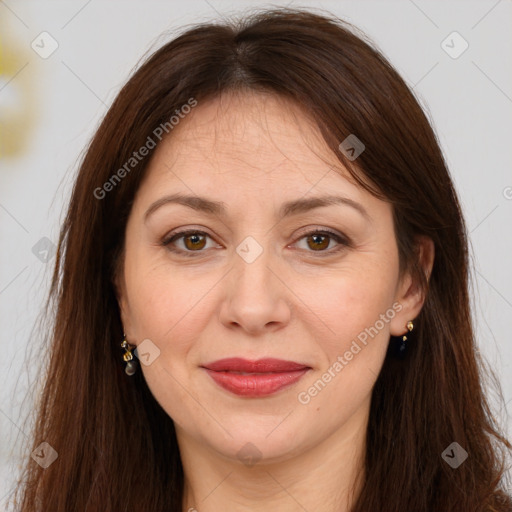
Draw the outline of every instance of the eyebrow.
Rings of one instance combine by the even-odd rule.
[[[371,217],[363,206],[350,198],[340,196],[328,195],[308,198],[302,198],[284,203],[281,207],[278,214],[279,219],[290,216],[306,212],[316,208],[334,205],[343,205],[351,207],[360,213],[366,220],[371,221]],[[225,216],[227,211],[226,204],[221,201],[216,201],[200,196],[185,195],[178,193],[162,197],[150,205],[144,215],[144,223],[160,207],[167,204],[179,204],[210,215],[221,216]]]

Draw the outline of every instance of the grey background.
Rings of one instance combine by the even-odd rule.
[[[145,53],[171,39],[182,26],[236,13],[246,8],[270,5],[262,2],[209,0],[169,1],[0,1],[0,45],[18,49],[21,58],[14,74],[0,77],[0,124],[4,130],[6,113],[30,111],[31,120],[26,131],[26,145],[20,157],[3,156],[0,162],[0,348],[0,373],[3,384],[0,388],[0,506],[15,476],[20,441],[27,436],[21,421],[32,405],[22,402],[32,384],[25,360],[27,347],[37,354],[40,337],[32,331],[46,293],[54,259],[50,250],[47,264],[42,259],[47,242],[57,243],[59,227],[80,154],[133,67]],[[480,351],[501,380],[505,403],[512,406],[512,271],[510,266],[512,251],[512,182],[510,141],[512,120],[511,1],[361,1],[277,2],[271,4],[324,8],[351,22],[366,32],[413,88],[434,125],[458,191],[470,233],[472,260],[474,264],[473,308]],[[470,44],[467,50],[454,60],[440,44],[455,30]],[[60,45],[52,55],[43,60],[30,46],[46,30]],[[506,408],[496,406],[494,413],[512,438],[512,430]],[[447,42],[456,52],[462,43],[452,36]]]

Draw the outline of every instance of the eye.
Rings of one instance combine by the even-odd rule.
[[[163,240],[161,245],[167,246],[170,251],[173,252],[182,254],[186,256],[195,256],[194,252],[202,252],[201,250],[205,247],[206,243],[205,244],[206,237],[210,238],[208,234],[204,232],[196,230],[186,230],[174,234],[169,238]],[[176,241],[183,238],[185,249],[178,249],[172,245]]]
[[[202,231],[192,229],[175,233],[162,241],[162,245],[167,247],[170,251],[181,255],[194,257],[197,253],[201,253],[206,246],[207,238],[211,238],[208,234]],[[313,230],[302,235],[297,241],[306,240],[306,246],[313,250],[306,252],[311,252],[322,253],[318,255],[323,257],[324,253],[331,254],[350,246],[350,242],[347,238],[329,230]],[[172,244],[178,241],[182,241],[185,248],[178,248]],[[326,251],[329,246],[332,239],[339,245]]]
[[[347,238],[329,230],[315,230],[304,234],[298,241],[305,239],[307,248],[314,249],[309,252],[320,252],[319,256],[323,256],[324,254],[328,255],[343,249],[350,245],[349,241]],[[324,250],[330,245],[331,240],[333,240],[339,245],[328,250]]]

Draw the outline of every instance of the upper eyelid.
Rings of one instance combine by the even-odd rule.
[[[325,232],[339,237],[347,240],[348,242],[349,237],[343,233],[333,228],[329,228],[320,226],[311,226],[299,231],[301,232],[296,235],[296,239],[300,238],[309,234],[320,232]],[[188,234],[199,233],[208,236],[213,239],[216,238],[202,228],[185,228],[185,229],[174,231],[163,237],[163,240],[168,240],[180,236],[185,236]]]

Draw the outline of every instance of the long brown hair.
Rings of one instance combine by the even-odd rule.
[[[261,90],[293,100],[317,123],[326,142],[360,185],[392,205],[401,271],[410,270],[424,289],[427,298],[416,322],[407,359],[399,361],[388,354],[373,390],[367,437],[364,485],[351,512],[511,511],[512,501],[503,489],[507,458],[512,448],[490,411],[484,386],[488,368],[476,350],[469,299],[470,274],[467,234],[458,199],[435,134],[416,98],[391,65],[355,28],[333,16],[295,9],[272,9],[223,24],[195,25],[156,51],[134,73],[115,99],[82,159],[61,233],[46,314],[53,313],[41,390],[30,451],[46,441],[59,455],[45,470],[28,457],[16,491],[17,509],[23,512],[120,511],[181,511],[184,478],[173,422],[152,395],[140,371],[128,379],[123,370],[121,343],[123,333],[113,280],[123,250],[125,229],[131,206],[151,155],[136,164],[104,194],[98,192],[140,147],[192,97],[199,103],[227,91]],[[420,234],[430,237],[435,243],[435,261],[429,282],[419,267],[415,241]],[[365,144],[365,150],[354,163],[339,150],[339,143],[353,133]],[[455,470],[441,455],[455,441],[468,453],[468,458]]]

